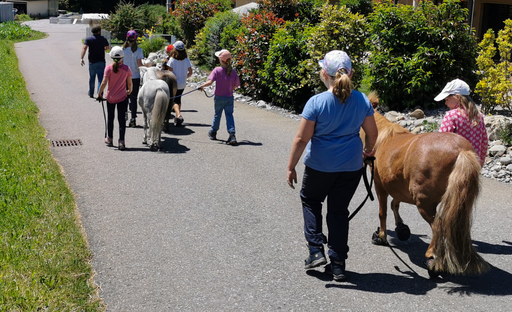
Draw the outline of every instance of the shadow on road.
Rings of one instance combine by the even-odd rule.
[[[400,263],[406,266],[409,271],[401,271],[398,264],[394,267],[401,275],[378,273],[371,273],[363,274],[347,271],[347,283],[332,283],[326,284],[326,288],[354,289],[363,291],[381,293],[405,293],[415,295],[424,295],[429,291],[436,288],[442,289],[449,294],[455,294],[461,296],[470,296],[474,294],[479,294],[491,296],[507,296],[512,295],[512,274],[492,265],[490,271],[480,276],[459,276],[444,274],[437,278],[432,279],[421,276],[395,252],[395,249],[408,255],[411,263],[417,266],[416,270],[426,270],[424,263],[424,254],[430,244],[421,240],[427,235],[418,235],[412,234],[408,241],[399,241],[393,231],[388,231],[389,247],[378,246],[374,248],[389,248]],[[512,243],[503,240],[504,245],[495,245],[477,241],[472,241],[480,254],[493,254],[508,255],[512,254]],[[310,270],[305,273],[326,282],[332,281],[332,275],[327,265],[323,271]]]

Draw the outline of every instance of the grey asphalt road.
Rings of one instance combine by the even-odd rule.
[[[349,281],[336,283],[321,269],[305,272],[302,264],[307,252],[302,230],[302,215],[298,189],[292,190],[286,183],[286,164],[292,140],[299,122],[275,113],[235,102],[235,119],[240,145],[234,147],[206,138],[213,115],[213,100],[196,91],[183,98],[184,128],[172,128],[172,133],[163,135],[163,151],[151,152],[142,143],[142,128],[128,128],[126,136],[127,151],[106,147],[104,143],[104,123],[101,105],[87,96],[88,68],[80,66],[80,51],[85,33],[85,26],[36,23],[32,27],[50,34],[46,39],[16,44],[16,53],[32,99],[40,107],[40,120],[49,140],[81,139],[82,146],[50,147],[76,196],[78,209],[93,256],[92,262],[102,298],[110,311],[467,311],[510,311],[512,302],[511,186],[484,179],[473,222],[473,239],[478,251],[492,266],[492,271],[480,277],[453,277],[431,280],[422,265],[423,256],[431,237],[431,231],[413,206],[403,205],[403,218],[412,230],[411,240],[402,243],[394,237],[392,216],[388,220],[391,248],[371,245],[371,235],[378,227],[378,207],[376,202],[369,202],[351,223],[349,242],[350,250],[347,266]],[[364,199],[365,192],[362,184],[352,200],[352,210]],[[224,119],[218,137],[227,140]],[[114,139],[117,143],[117,125]],[[300,176],[304,166],[299,165]]]

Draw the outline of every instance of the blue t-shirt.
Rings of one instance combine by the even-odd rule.
[[[306,154],[304,158],[304,164],[312,169],[323,172],[349,172],[356,171],[362,168],[363,164],[362,152],[363,148],[363,144],[359,136],[359,132],[363,122],[367,116],[372,116],[374,112],[373,108],[366,95],[358,91],[352,91],[350,97],[342,104],[332,92],[327,91],[311,97],[306,104],[302,114],[303,118],[315,122],[315,126],[314,133],[306,148]]]

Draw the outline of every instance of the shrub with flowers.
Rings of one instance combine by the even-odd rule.
[[[477,84],[474,92],[481,96],[482,104],[482,110],[486,113],[494,113],[498,105],[512,112],[511,100],[512,102],[512,64],[511,60],[512,50],[512,20],[506,19],[504,28],[498,32],[498,38],[496,39],[493,29],[489,29],[485,35],[479,45],[480,49],[477,59],[477,63],[481,79]],[[498,63],[493,62],[497,52],[495,45],[495,41],[497,43],[500,59]]]
[[[241,22],[244,27],[240,28],[241,33],[237,38],[238,45],[234,51],[237,63],[236,67],[241,83],[241,89],[243,93],[263,100],[269,100],[267,87],[263,84],[258,72],[262,69],[266,60],[270,46],[270,42],[274,34],[285,22],[283,19],[277,17],[272,13],[261,14],[251,13],[242,17]]]
[[[214,16],[216,12],[221,12],[232,9],[233,2],[230,0],[181,0],[176,5],[176,9],[171,13],[178,19],[184,34],[184,39],[189,47],[194,44],[196,35],[204,26],[208,18]]]

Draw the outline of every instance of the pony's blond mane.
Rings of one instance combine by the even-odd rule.
[[[399,134],[410,133],[409,131],[398,124],[392,122],[378,112],[376,110],[374,116],[376,122],[379,133],[378,138],[375,145],[375,149],[386,141],[392,137]],[[367,96],[374,109],[378,107],[379,103],[379,99],[377,94],[374,90]]]

